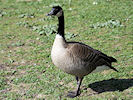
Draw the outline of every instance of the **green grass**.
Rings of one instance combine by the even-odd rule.
[[[105,53],[116,58],[118,62],[112,65],[120,71],[118,73],[111,70],[93,74],[88,75],[84,79],[81,87],[82,91],[80,96],[73,99],[76,100],[123,100],[131,100],[133,97],[133,9],[133,0],[68,0],[39,0],[41,1],[33,0],[29,1],[23,0],[0,0],[0,99],[7,100],[14,100],[37,99],[56,100],[60,99],[65,100],[72,100],[63,96],[69,91],[75,89],[76,83],[74,77],[63,72],[54,66],[51,61],[50,52],[52,44],[53,43],[57,26],[57,18],[46,17],[45,15],[51,10],[51,6],[59,4],[63,7],[65,14],[65,29],[67,36],[66,36],[69,41],[80,41],[89,45],[96,49],[100,50]]]

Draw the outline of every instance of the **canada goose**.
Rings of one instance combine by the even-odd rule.
[[[108,69],[113,69],[113,70],[118,72],[115,68],[111,66],[112,61],[113,62],[117,62],[117,60],[115,58],[108,56],[105,54],[99,51],[94,49],[89,46],[79,42],[68,42],[65,40],[64,33],[64,16],[63,9],[59,6],[54,6],[51,11],[46,15],[49,16],[57,16],[59,22],[58,31],[55,38],[52,48],[51,53],[52,63],[53,61],[54,65],[58,67],[62,70],[67,73],[75,76],[77,81],[77,90],[74,92],[69,92],[67,96],[71,97],[75,97],[79,95],[80,93],[80,86],[84,76],[85,76],[91,73]]]

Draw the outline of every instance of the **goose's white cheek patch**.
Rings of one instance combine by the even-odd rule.
[[[63,10],[59,11],[56,15],[58,17],[62,16],[62,11]]]

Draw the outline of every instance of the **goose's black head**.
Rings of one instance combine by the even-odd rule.
[[[59,6],[54,6],[51,11],[46,15],[49,16],[55,16],[59,17],[63,15],[63,11],[61,7]]]

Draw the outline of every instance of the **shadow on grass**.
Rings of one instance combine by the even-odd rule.
[[[133,78],[131,79],[113,79],[105,80],[97,82],[90,84],[89,83],[89,88],[90,88],[94,91],[98,93],[115,91],[122,91],[126,89],[128,89],[128,88],[133,86]]]

